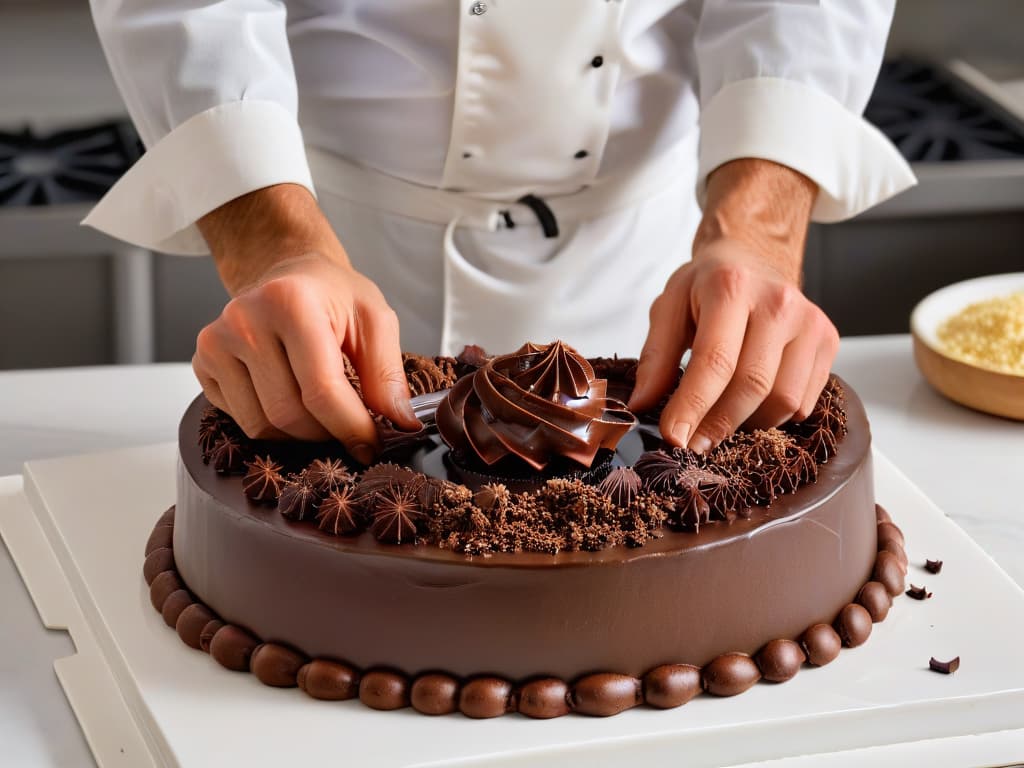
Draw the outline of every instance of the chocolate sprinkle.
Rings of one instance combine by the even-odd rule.
[[[943,565],[943,560],[931,560],[926,560],[925,568],[929,573],[936,574],[940,573],[942,569]]]
[[[943,662],[931,656],[929,663],[929,668],[933,671],[943,674],[951,674],[957,671],[960,665],[960,657],[958,656],[950,660]]]
[[[932,597],[932,593],[927,591],[925,586],[917,586],[911,583],[910,586],[906,591],[906,595],[916,600],[924,600]]]

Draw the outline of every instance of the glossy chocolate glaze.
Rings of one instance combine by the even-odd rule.
[[[546,674],[569,680],[591,672],[609,670],[638,677],[662,663],[704,664],[727,650],[753,654],[770,639],[798,637],[810,624],[831,622],[868,579],[876,556],[876,527],[868,425],[859,398],[846,387],[849,432],[835,458],[820,468],[818,481],[776,501],[770,509],[755,508],[752,519],[704,526],[698,534],[666,531],[663,538],[636,549],[618,547],[596,552],[498,554],[475,558],[428,546],[381,544],[366,533],[350,538],[327,535],[310,523],[287,521],[275,509],[251,504],[242,493],[242,478],[219,476],[211,465],[204,465],[195,441],[204,400],[196,399],[181,422],[174,557],[186,586],[225,621],[245,627],[264,640],[299,648],[308,656],[338,659],[362,668],[389,667],[413,674],[438,669],[459,676],[493,673],[514,680]]]
[[[510,458],[541,472],[556,458],[569,458],[583,467],[591,467],[599,449],[612,450],[637,420],[623,402],[607,396],[608,380],[596,378],[593,366],[578,353],[560,341],[547,345],[527,344],[514,353],[495,357],[475,372],[460,379],[436,410],[437,426],[446,443],[466,456],[472,456],[488,467]]]

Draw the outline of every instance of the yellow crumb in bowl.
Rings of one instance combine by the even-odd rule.
[[[944,353],[972,365],[1014,375],[1024,375],[1024,291],[1006,296],[990,299],[972,304],[942,323],[936,332]]]

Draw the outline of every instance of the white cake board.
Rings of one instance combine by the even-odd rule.
[[[100,766],[312,765],[405,766],[450,765],[635,765],[739,766],[767,760],[778,766],[902,766],[926,758],[933,765],[1005,765],[1024,759],[1024,592],[883,457],[876,454],[876,493],[905,531],[911,563],[909,582],[925,583],[936,595],[924,603],[901,597],[864,647],[843,651],[838,660],[820,670],[807,668],[785,685],[760,684],[733,700],[701,696],[677,710],[636,709],[606,720],[572,716],[545,722],[514,716],[477,722],[456,715],[432,719],[408,710],[381,714],[353,702],[319,702],[296,690],[266,689],[253,676],[225,671],[205,655],[187,648],[152,609],[141,572],[144,544],[157,517],[174,501],[175,444],[26,464],[23,492],[16,479],[0,479],[0,528],[47,627],[68,627],[79,653],[54,665]],[[962,669],[951,677],[928,672],[927,661],[961,655]],[[943,573],[933,576],[918,566],[927,557],[944,559]]]

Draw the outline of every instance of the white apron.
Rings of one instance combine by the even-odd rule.
[[[594,118],[594,99],[608,99],[620,71],[609,63],[591,88],[582,88],[559,74],[591,58],[596,40],[609,40],[604,24],[618,24],[621,2],[602,2],[595,13],[593,0],[491,0],[463,3],[453,126],[441,189],[420,186],[355,165],[331,153],[308,147],[310,167],[321,205],[356,268],[378,284],[400,318],[403,348],[427,354],[457,354],[465,344],[479,344],[492,353],[510,352],[527,341],[543,343],[559,338],[588,355],[638,355],[647,333],[649,307],[671,273],[688,258],[699,214],[696,202],[697,131],[668,151],[625,174],[590,185],[602,156],[606,135],[593,135],[601,121]],[[529,46],[523,46],[524,29],[531,29]],[[515,201],[532,194],[531,205]]]

